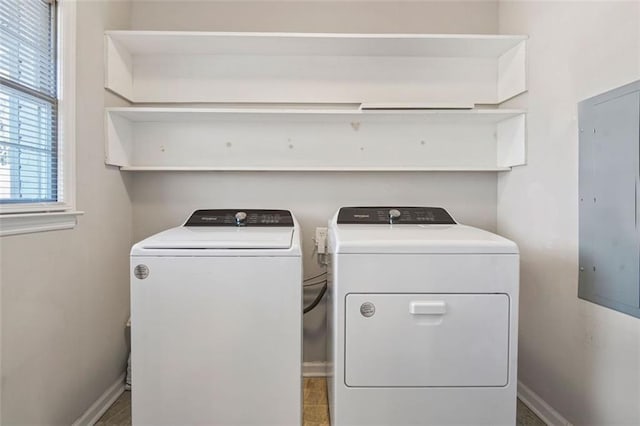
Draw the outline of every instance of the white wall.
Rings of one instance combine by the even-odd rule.
[[[398,1],[372,0],[283,0],[279,1],[261,0],[133,0],[132,15],[132,29],[151,30],[228,31],[274,31],[364,33],[370,32],[391,33],[495,33],[498,27],[497,0],[442,1],[438,0],[402,0]]]
[[[179,224],[196,208],[232,207],[287,208],[296,214],[304,229],[305,272],[308,277],[320,271],[311,255],[314,227],[323,226],[338,207],[345,205],[371,205],[392,204],[445,206],[461,221],[491,230],[495,229],[496,207],[496,177],[493,173],[186,173],[140,173],[133,177],[134,239],[140,239],[162,229]],[[445,33],[497,33],[497,3],[493,1],[454,2],[430,1],[419,2],[375,1],[368,2],[352,1],[233,1],[160,1],[134,0],[132,10],[132,28],[162,30],[256,31]],[[325,306],[321,305],[305,317],[304,357],[307,362],[325,360]],[[308,304],[314,297],[311,292],[306,299]]]
[[[578,268],[578,154],[577,101],[640,78],[640,2],[569,2],[503,1],[499,7],[501,33],[529,33],[529,92],[508,105],[528,107],[528,165],[503,174],[498,178],[498,231],[519,243],[522,255],[519,376],[522,381],[574,424],[640,425],[640,320],[582,300],[577,298]]]
[[[124,372],[127,353],[124,327],[129,311],[128,252],[130,247],[132,230],[131,204],[125,183],[126,178],[117,169],[104,166],[103,120],[105,104],[116,105],[122,103],[103,92],[103,29],[127,28],[129,23],[130,2],[82,1],[77,5],[77,208],[85,212],[75,229],[0,238],[2,352],[1,356],[2,390],[2,415],[0,423],[4,425],[70,425]]]

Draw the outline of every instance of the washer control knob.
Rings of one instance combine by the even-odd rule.
[[[395,209],[391,209],[388,214],[389,216],[389,221],[392,225],[397,219],[399,219],[401,215],[401,213],[399,210]]]
[[[248,213],[244,212],[240,211],[241,212],[237,212],[235,215],[236,226],[243,226],[246,224],[247,214]]]

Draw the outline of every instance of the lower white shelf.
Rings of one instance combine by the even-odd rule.
[[[418,171],[506,171],[525,162],[525,113],[520,110],[483,109],[477,110],[393,110],[327,109],[246,109],[129,107],[106,109],[106,163],[117,166],[126,171]]]

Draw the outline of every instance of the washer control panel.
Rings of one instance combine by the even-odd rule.
[[[239,227],[294,227],[293,218],[290,211],[286,210],[241,209],[208,209],[206,210],[198,210],[193,213],[183,226],[216,226]]]
[[[445,209],[437,207],[345,207],[340,209],[337,220],[338,224],[457,224]]]

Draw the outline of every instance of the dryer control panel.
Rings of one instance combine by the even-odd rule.
[[[286,210],[241,209],[208,209],[206,210],[198,210],[193,213],[183,226],[216,226],[239,227],[294,227],[293,218],[290,211]]]
[[[438,207],[345,207],[340,209],[337,221],[338,224],[457,224],[445,209]]]

